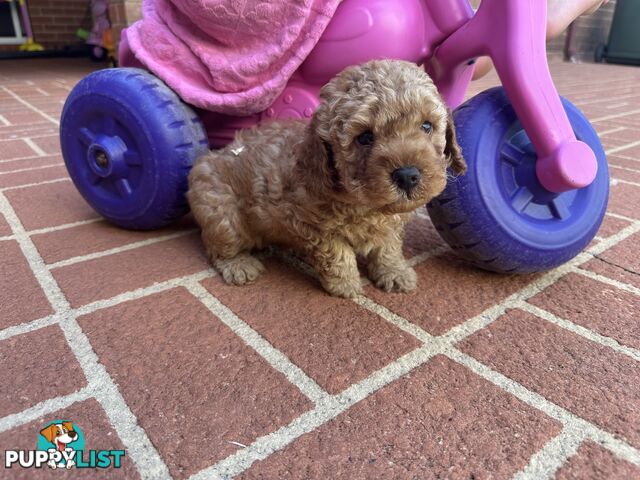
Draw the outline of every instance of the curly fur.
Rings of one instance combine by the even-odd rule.
[[[430,78],[420,67],[407,62],[383,60],[347,68],[321,89],[321,102],[310,123],[299,121],[273,122],[237,133],[235,140],[224,149],[213,151],[198,160],[190,173],[188,198],[195,217],[202,228],[202,239],[212,262],[226,282],[240,285],[255,280],[264,269],[261,262],[250,254],[251,250],[273,244],[293,248],[305,254],[317,271],[324,288],[333,295],[351,297],[358,295],[362,289],[355,255],[365,258],[369,278],[379,287],[388,291],[410,291],[416,287],[416,274],[401,254],[404,226],[411,212],[442,192],[446,184],[448,166],[459,175],[467,169],[455,139],[452,119]],[[419,184],[408,194],[396,186],[390,175],[395,169],[414,165],[421,174]],[[373,144],[365,147],[357,142],[357,136],[368,129],[375,135]],[[432,122],[431,134],[421,128],[424,121]]]

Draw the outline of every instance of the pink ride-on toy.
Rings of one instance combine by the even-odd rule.
[[[317,44],[273,104],[262,113],[243,118],[202,111],[196,113],[157,77],[137,67],[97,71],[81,81],[69,96],[62,115],[61,142],[66,165],[77,188],[96,210],[118,226],[145,229],[160,227],[186,212],[187,173],[195,159],[209,148],[220,147],[231,140],[235,131],[274,118],[309,118],[317,105],[319,88],[343,68],[375,58],[398,58],[424,65],[454,112],[458,139],[469,167],[468,174],[451,181],[442,195],[428,204],[428,210],[439,233],[455,250],[481,268],[503,272],[531,272],[555,267],[577,255],[594,237],[606,210],[609,182],[605,156],[596,133],[577,108],[557,94],[548,69],[545,50],[546,0],[484,0],[475,15],[467,0],[343,0]],[[504,87],[486,90],[460,106],[472,74],[474,59],[481,55],[490,55]],[[137,65],[125,42],[120,51],[123,66]]]

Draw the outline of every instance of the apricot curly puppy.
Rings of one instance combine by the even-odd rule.
[[[274,244],[293,248],[304,253],[318,272],[323,287],[333,295],[350,298],[358,295],[362,288],[355,255],[365,257],[369,277],[378,287],[388,291],[410,291],[416,287],[416,274],[403,258],[402,245],[405,224],[410,213],[442,192],[446,184],[448,166],[458,175],[467,168],[455,139],[452,119],[430,78],[421,68],[409,62],[384,60],[347,68],[321,89],[321,102],[310,123],[299,121],[274,122],[239,132],[232,143],[199,159],[190,173],[188,198],[197,221],[202,228],[202,239],[212,262],[227,283],[240,285],[254,281],[265,268],[251,253],[252,249]]]

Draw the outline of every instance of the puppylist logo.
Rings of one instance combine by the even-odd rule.
[[[51,469],[96,468],[103,469],[111,467],[120,469],[125,450],[86,450],[84,434],[77,424],[67,420],[54,420],[40,430],[36,450],[5,450],[5,468],[13,468],[17,466],[24,468],[42,468],[46,466]]]

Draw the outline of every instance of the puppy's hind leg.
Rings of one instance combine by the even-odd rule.
[[[224,206],[196,205],[192,202],[192,210],[197,221],[202,226],[202,239],[209,257],[213,265],[222,276],[225,282],[229,284],[241,285],[253,282],[265,269],[264,265],[255,257],[249,253],[255,244],[250,234],[246,229],[235,207],[228,208]]]

